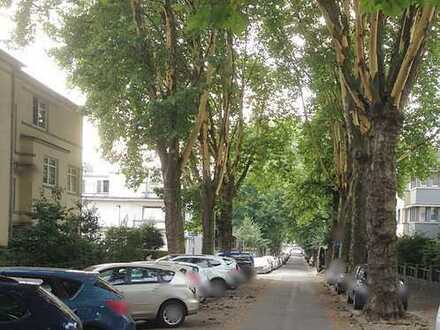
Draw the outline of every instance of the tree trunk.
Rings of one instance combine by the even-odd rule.
[[[172,145],[168,152],[163,149],[159,150],[159,154],[161,162],[162,173],[164,185],[165,224],[168,251],[170,254],[181,253],[185,252],[184,228],[181,201],[181,180],[179,159],[178,154],[178,149]]]
[[[202,253],[213,255],[215,246],[214,245],[215,234],[214,217],[215,189],[210,182],[204,182],[202,186],[201,193],[201,203],[202,225],[203,236],[202,247]]]
[[[352,162],[352,169],[350,186],[351,214],[351,230],[350,253],[349,264],[353,267],[367,262],[367,243],[366,220],[366,204],[368,192],[368,143],[367,136],[362,136],[359,131],[356,130],[350,145],[350,150]]]
[[[367,199],[368,266],[368,277],[369,299],[365,314],[373,319],[392,319],[402,317],[403,309],[398,294],[397,260],[396,255],[396,221],[395,217],[396,201],[396,167],[395,150],[402,124],[401,115],[394,108],[382,107],[373,109],[372,128],[370,141],[371,163],[368,173],[369,191]]]
[[[232,224],[233,210],[233,201],[235,193],[235,188],[234,183],[230,182],[225,182],[222,188],[221,196],[220,211],[220,216],[217,223],[220,250],[225,251],[231,251],[233,248],[233,228]]]
[[[338,212],[338,221],[341,225],[342,236],[341,253],[341,257],[343,261],[347,264],[349,264],[350,257],[351,235],[351,219],[352,221],[351,213],[352,209],[351,204],[351,200],[350,196],[347,192],[341,191]]]

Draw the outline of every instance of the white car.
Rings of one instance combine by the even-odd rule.
[[[236,263],[232,258],[204,255],[183,255],[169,259],[172,261],[184,262],[198,265],[199,267],[204,269],[206,275],[210,281],[212,293],[215,296],[223,296],[226,289],[234,289],[239,285],[237,272],[240,272]]]
[[[255,272],[258,274],[266,274],[271,272],[272,271],[272,267],[270,262],[268,258],[264,257],[256,257],[258,258],[254,258],[254,264]]]
[[[194,288],[202,301],[209,296],[211,291],[209,278],[208,277],[207,269],[200,267],[195,264],[183,262],[169,260],[167,261],[158,261],[155,263],[166,266],[174,267],[181,272],[185,274],[190,287]]]
[[[184,321],[186,316],[197,313],[199,309],[199,300],[196,291],[190,289],[185,275],[176,269],[168,266],[151,263],[147,263],[143,264],[139,263],[121,263],[97,265],[88,268],[87,270],[92,271],[99,272],[101,277],[120,290],[126,298],[131,316],[136,320],[158,320],[164,327],[176,327],[181,325]]]

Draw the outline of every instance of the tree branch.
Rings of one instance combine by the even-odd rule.
[[[211,81],[213,76],[214,68],[212,63],[208,62],[206,72],[206,77],[205,86],[202,92],[200,97],[198,109],[198,113],[196,121],[188,138],[187,143],[183,150],[180,161],[180,166],[181,170],[183,170],[190,155],[195,142],[200,132],[204,117],[207,110],[207,106],[209,95],[209,90]],[[215,48],[215,32],[212,31],[211,30],[209,40],[208,52],[211,56],[214,52]]]
[[[400,107],[402,94],[405,89],[410,73],[414,70],[411,70],[412,65],[417,61],[419,56],[421,56],[420,51],[427,37],[435,12],[435,7],[432,5],[426,5],[422,10],[412,27],[411,40],[402,62],[391,92],[392,102],[398,111]]]

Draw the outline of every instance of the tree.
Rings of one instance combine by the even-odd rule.
[[[146,175],[147,150],[154,149],[160,158],[164,189],[166,233],[170,252],[184,252],[183,222],[181,204],[181,175],[190,156],[206,115],[210,84],[215,69],[212,56],[215,48],[216,35],[219,30],[228,29],[235,33],[242,30],[246,22],[240,14],[241,1],[227,1],[220,3],[213,1],[189,1],[167,0],[152,3],[139,0],[64,3],[60,1],[41,0],[37,2],[19,1],[4,1],[2,5],[15,5],[17,26],[16,39],[23,44],[32,40],[36,25],[44,27],[48,34],[61,42],[62,46],[52,51],[63,67],[69,71],[72,82],[87,95],[87,112],[97,123],[101,133],[105,156],[120,164],[130,183],[135,186],[141,183]]]

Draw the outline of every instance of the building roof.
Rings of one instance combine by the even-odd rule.
[[[21,77],[36,88],[40,89],[46,93],[50,96],[56,99],[60,102],[74,109],[74,110],[78,110],[79,106],[66,97],[59,93],[55,91],[46,85],[22,70],[23,67],[27,66],[4,50],[0,49],[0,61],[4,61],[18,71]]]

